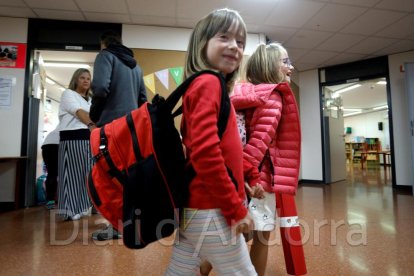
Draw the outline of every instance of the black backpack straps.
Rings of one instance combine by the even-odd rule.
[[[166,110],[172,111],[179,100],[184,94],[188,87],[195,78],[202,74],[206,74],[207,73],[212,74],[218,77],[220,81],[222,95],[221,96],[220,108],[219,113],[217,125],[218,129],[218,135],[221,140],[223,135],[223,134],[226,129],[230,112],[230,107],[231,105],[229,96],[227,92],[227,88],[225,80],[222,74],[209,70],[204,70],[206,71],[201,71],[194,74],[185,80],[166,100],[165,104],[167,105]],[[189,182],[196,174],[191,164],[187,169],[187,174]],[[236,180],[233,175],[230,169],[226,166],[229,176],[235,185],[237,191],[238,185]],[[182,105],[172,114],[174,118],[182,113]]]
[[[192,75],[188,78],[175,89],[173,93],[171,93],[165,101],[164,105],[166,111],[171,112],[177,104],[179,100],[184,94],[193,80],[200,75],[200,74],[209,72],[210,73],[217,75],[217,73],[212,71],[201,71],[203,72],[198,72]],[[173,114],[174,117],[181,114],[182,112],[182,106],[180,106]]]
[[[219,76],[219,77],[221,85],[221,91],[222,91],[220,108],[218,120],[218,135],[220,139],[222,138],[223,134],[226,129],[230,112],[230,100],[229,95],[228,95],[225,81],[222,75]]]
[[[103,126],[100,130],[100,144],[99,149],[102,155],[105,159],[109,167],[109,169],[108,173],[113,177],[114,177],[122,184],[124,183],[125,177],[122,172],[117,169],[113,162],[112,158],[111,158],[108,150],[107,139],[105,132],[105,126]]]
[[[194,74],[188,78],[179,86],[176,89],[168,98],[165,103],[168,105],[168,109],[172,111],[179,100],[184,94],[193,80],[202,73],[200,72]],[[172,115],[174,117],[178,116],[178,115],[182,114],[183,110],[182,111],[182,106],[178,107]],[[215,72],[212,73],[216,74]],[[171,102],[170,100],[171,97]]]
[[[169,110],[173,109],[177,103],[180,97],[184,94],[188,87],[195,78],[202,74],[209,73],[217,76],[220,80],[222,94],[221,97],[220,109],[219,114],[217,126],[218,128],[218,135],[220,139],[221,139],[224,132],[226,128],[230,112],[230,99],[227,90],[226,84],[223,76],[217,72],[206,70],[207,71],[202,71],[194,74],[185,80],[168,98],[165,103],[169,105]],[[182,105],[172,114],[174,118],[182,113]],[[170,105],[174,104],[174,106]]]
[[[133,144],[133,148],[136,160],[139,162],[140,161],[143,159],[141,154],[138,141],[138,137],[137,137],[135,125],[133,121],[132,114],[130,113],[128,113],[126,117],[127,124],[130,132]]]

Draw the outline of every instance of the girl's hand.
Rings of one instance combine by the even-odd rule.
[[[259,198],[257,199],[262,199],[266,196],[264,196],[264,191],[265,193],[264,189],[261,184],[257,184],[257,185],[252,188],[254,188],[253,191],[254,193],[252,197]]]
[[[254,222],[249,213],[247,213],[245,217],[236,223],[233,227],[234,231],[235,229],[236,234],[244,233],[248,233],[254,229]]]
[[[246,181],[245,183],[245,188],[246,192],[249,197],[252,197],[253,191],[252,189]]]
[[[257,186],[250,187],[246,181],[245,183],[245,187],[246,191],[249,196],[249,197],[254,198],[263,199],[264,197],[264,191],[263,187],[259,184],[255,185]]]

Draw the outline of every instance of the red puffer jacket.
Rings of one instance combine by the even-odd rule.
[[[298,182],[300,163],[301,137],[298,107],[293,93],[287,83],[273,84],[263,84],[255,85],[248,83],[241,83],[235,85],[231,99],[236,111],[244,111],[246,115],[246,119],[247,143],[244,149],[244,160],[256,167],[261,166],[260,179],[260,183],[267,192],[278,192],[282,193],[295,194]],[[268,149],[270,158],[266,157]]]

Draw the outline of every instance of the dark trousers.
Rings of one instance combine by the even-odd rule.
[[[47,176],[45,184],[46,184],[46,197],[47,201],[56,200],[56,194],[58,182],[58,152],[59,144],[47,144],[42,146],[42,154],[43,160],[46,166],[47,172]]]

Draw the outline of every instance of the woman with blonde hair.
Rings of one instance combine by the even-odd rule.
[[[60,101],[59,112],[59,124],[57,127],[60,137],[58,159],[58,174],[59,178],[58,187],[58,214],[67,220],[78,220],[83,216],[88,214],[89,210],[92,205],[87,192],[86,185],[86,179],[92,165],[89,140],[90,132],[95,126],[89,117],[89,111],[91,103],[91,75],[88,69],[80,68],[74,72],[68,88],[63,93]]]

